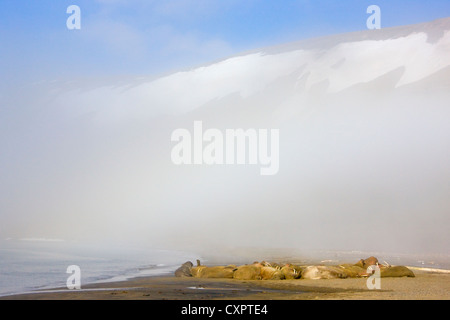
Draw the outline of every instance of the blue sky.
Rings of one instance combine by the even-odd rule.
[[[382,27],[387,27],[418,23],[450,16],[450,0],[423,1],[411,0],[313,0],[287,0],[283,1],[261,0],[60,0],[1,0],[0,5],[0,81],[4,82],[46,80],[58,78],[86,76],[133,75],[146,75],[172,71],[220,59],[243,51],[318,36],[366,29],[367,7],[372,4],[380,5],[382,12]],[[70,30],[66,29],[67,7],[73,3],[81,8],[81,30]]]

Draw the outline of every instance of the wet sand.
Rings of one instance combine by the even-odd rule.
[[[177,278],[173,276],[136,278],[126,281],[86,285],[80,290],[74,290],[70,291],[64,288],[60,289],[42,291],[35,293],[23,294],[1,297],[0,300],[225,300],[229,299],[234,300],[348,300],[450,300],[450,274],[444,274],[419,271],[415,270],[416,278],[381,278],[381,290],[369,290],[366,285],[366,279],[362,278],[319,280],[307,280],[303,279],[291,280],[243,281],[228,279]]]

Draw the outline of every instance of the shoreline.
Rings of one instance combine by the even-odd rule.
[[[414,270],[416,278],[382,278],[381,290],[367,290],[366,278],[314,280],[303,279],[289,280],[250,280],[220,279],[180,278],[164,275],[138,277],[122,281],[86,284],[79,290],[69,290],[65,288],[57,288],[0,296],[0,300],[226,300],[230,299],[235,300],[450,300],[450,273],[446,272],[419,270]]]
[[[178,266],[164,266],[163,271],[154,269],[142,268],[137,268],[135,272],[125,272],[122,274],[115,275],[105,278],[95,279],[83,284],[81,289],[76,291],[82,292],[86,291],[105,290],[101,288],[105,286],[105,289],[109,284],[116,283],[121,283],[138,279],[143,278],[166,277],[171,277]],[[7,297],[21,295],[30,295],[44,293],[63,293],[69,291],[66,287],[59,285],[47,285],[34,288],[29,287],[22,291],[18,292],[8,292],[0,293],[0,300],[1,300]]]

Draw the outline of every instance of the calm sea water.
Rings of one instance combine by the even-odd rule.
[[[197,257],[192,254],[172,251],[152,249],[113,247],[108,248],[69,243],[65,242],[36,240],[16,241],[11,240],[0,243],[0,295],[4,295],[27,292],[41,289],[66,287],[66,281],[71,274],[66,273],[68,267],[72,265],[80,266],[81,273],[81,285],[91,283],[106,281],[118,281],[140,276],[172,274],[181,264],[188,260],[194,261]]]

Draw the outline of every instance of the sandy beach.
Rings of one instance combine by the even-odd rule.
[[[144,277],[118,282],[84,285],[81,290],[70,291],[64,288],[0,297],[1,300],[229,300],[370,300],[450,300],[450,274],[439,273],[415,270],[416,278],[382,278],[381,290],[368,290],[365,278],[315,280],[298,279],[294,280],[241,281],[232,279],[217,279],[179,278],[172,276]]]

